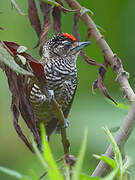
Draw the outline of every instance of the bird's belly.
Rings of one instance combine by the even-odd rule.
[[[48,85],[48,89],[54,91],[54,95],[56,100],[58,103],[62,108],[63,112],[67,109],[73,97],[74,92],[76,88],[77,82],[77,76],[73,77],[72,77],[66,80],[62,78],[56,81],[56,79],[49,79],[47,83]],[[46,101],[44,102],[39,102],[34,101],[33,103],[32,101],[33,108],[37,118],[38,122],[40,121],[44,122],[46,126],[53,118],[57,119],[57,114],[56,114],[52,104]],[[41,95],[41,92],[40,93]]]
[[[52,105],[50,104],[52,103],[46,102],[41,102],[43,103],[39,102],[33,103],[35,102],[31,103],[33,104],[34,111],[36,115],[37,120],[41,122],[44,122],[46,126],[53,118],[56,118],[56,115]]]

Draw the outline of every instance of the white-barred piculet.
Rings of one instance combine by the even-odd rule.
[[[34,84],[30,93],[30,98],[37,120],[39,125],[39,122],[43,122],[45,125],[47,134],[49,137],[52,132],[61,128],[64,128],[68,126],[68,122],[67,117],[69,113],[73,100],[77,86],[78,81],[77,80],[77,72],[76,61],[81,49],[90,44],[90,42],[78,42],[75,37],[67,33],[63,33],[55,36],[51,39],[45,42],[43,46],[42,52],[42,56],[40,62],[41,63],[43,64],[44,68],[45,75],[47,80],[47,87],[51,95],[54,96],[56,100],[61,107],[65,118],[65,125],[64,127],[60,127],[59,122],[56,115],[54,110],[51,104],[48,100],[44,94],[42,94],[39,88],[36,84]]]

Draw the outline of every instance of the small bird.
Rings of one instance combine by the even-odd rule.
[[[55,97],[56,100],[61,107],[65,118],[65,125],[62,127],[60,127],[57,117],[53,108],[51,104],[48,100],[46,96],[42,93],[39,87],[35,84],[33,84],[30,94],[30,100],[32,104],[37,120],[37,127],[40,123],[38,122],[43,122],[45,125],[47,136],[49,137],[53,131],[57,131],[61,128],[65,128],[67,127],[69,122],[68,122],[67,118],[73,101],[77,86],[78,83],[77,78],[77,72],[76,61],[78,56],[81,49],[90,44],[90,42],[77,42],[76,38],[74,36],[67,33],[63,33],[55,36],[51,39],[46,42],[43,46],[42,52],[42,56],[40,62],[43,65],[46,78],[47,82],[47,87],[51,95]]]

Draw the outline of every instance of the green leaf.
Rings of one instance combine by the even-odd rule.
[[[24,178],[28,180],[29,179],[23,176],[23,175],[18,172],[14,170],[13,170],[3,167],[0,166],[0,171],[8,175],[16,178],[21,179],[23,178],[24,180]]]
[[[114,138],[107,127],[103,127],[104,131],[107,135],[112,145],[114,152],[116,162],[119,168],[119,164],[121,166],[123,164],[122,161],[122,157],[118,146]]]
[[[48,166],[48,165],[45,161],[42,155],[37,147],[37,146],[34,140],[32,140],[32,145],[36,154],[36,155],[41,163],[46,170]]]
[[[117,106],[118,108],[126,110],[129,110],[130,106],[129,105],[121,104],[123,103],[118,103]]]
[[[91,177],[87,175],[83,174],[80,174],[79,176],[79,180],[100,180],[102,178],[98,177]]]
[[[73,180],[78,180],[79,175],[81,170],[82,165],[85,153],[87,141],[88,131],[86,128],[83,141],[80,152],[79,151],[78,159],[75,165],[73,174],[72,179]]]
[[[39,0],[42,1],[51,5],[59,6],[61,5],[53,0]]]
[[[53,5],[61,8],[63,11],[68,12],[76,12],[78,10],[74,9],[76,10],[68,9],[64,7],[60,4],[53,0],[39,0],[42,1],[51,5]]]
[[[114,138],[107,127],[102,128],[104,129],[104,131],[107,135],[112,145],[114,153],[114,158],[117,166],[120,170],[120,176],[122,176],[123,169],[123,165],[122,156],[120,152],[119,148]]]
[[[94,154],[93,156],[98,159],[102,160],[109,165],[109,166],[113,168],[113,169],[116,168],[116,162],[112,159],[106,156],[102,155],[101,156],[97,155]]]
[[[29,174],[32,179],[33,180],[39,180],[38,176],[35,174],[34,170],[31,169],[29,172]]]
[[[0,61],[6,65],[15,72],[21,74],[29,76],[33,76],[33,74],[32,73],[27,71],[19,66],[15,61],[14,59],[7,51],[0,42]]]
[[[47,169],[48,175],[49,176],[51,180],[63,180],[63,177],[61,176],[56,163],[53,157],[50,147],[48,143],[46,134],[45,130],[44,125],[42,122],[40,125],[41,132],[41,136],[43,149],[43,155],[44,159],[47,163],[48,165]]]
[[[117,103],[117,105],[111,101],[110,102],[107,98],[106,100],[107,102],[113,105],[117,108],[119,108],[125,110],[129,110],[130,106],[128,105],[126,105],[122,103]]]
[[[118,172],[118,168],[116,169],[114,169],[110,174],[105,177],[100,179],[101,180],[114,180],[114,179]]]

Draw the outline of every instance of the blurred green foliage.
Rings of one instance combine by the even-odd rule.
[[[42,147],[43,153],[40,152],[34,140],[32,140],[32,144],[36,155],[41,164],[44,168],[45,173],[42,176],[38,177],[35,172],[31,170],[29,175],[23,175],[16,171],[3,167],[0,166],[0,171],[8,175],[16,178],[22,180],[37,180],[42,178],[50,180],[80,180],[115,180],[113,179],[122,180],[128,180],[129,174],[128,170],[131,165],[131,161],[129,157],[125,157],[124,162],[122,159],[122,155],[118,146],[114,138],[111,133],[107,127],[103,127],[104,131],[106,134],[113,149],[114,153],[114,159],[112,159],[104,155],[92,155],[96,158],[103,161],[109,165],[111,170],[105,177],[91,177],[81,172],[81,170],[83,162],[87,144],[87,139],[88,131],[86,128],[85,131],[84,137],[79,154],[77,157],[77,161],[73,167],[73,164],[67,164],[63,156],[60,161],[62,162],[62,165],[59,167],[53,156],[49,143],[46,138],[45,139],[46,135],[44,124],[41,123],[40,126],[41,133]],[[68,161],[73,161],[74,157],[70,155],[66,157],[67,162]],[[72,177],[71,174],[71,170],[72,172]]]
[[[97,78],[97,68],[88,65],[79,57],[77,62],[79,82],[78,88],[70,115],[69,117],[70,125],[68,129],[68,133],[71,144],[71,152],[75,155],[77,154],[85,127],[88,127],[88,145],[85,156],[83,171],[88,173],[89,175],[98,162],[94,157],[93,159],[92,154],[99,154],[104,153],[108,145],[107,139],[101,129],[102,126],[106,125],[110,128],[119,126],[128,111],[119,109],[113,106],[106,101],[104,96],[97,90],[95,96],[92,96],[91,89],[92,82]],[[101,0],[103,1],[95,0],[90,0],[84,1],[78,0],[81,4],[83,6],[90,9],[94,14],[92,17],[96,24],[102,27],[106,32],[102,32],[105,38],[113,50],[122,60],[125,68],[130,74],[130,81],[133,88],[135,87],[134,82],[134,59],[135,53],[134,48],[135,16],[134,12],[135,2],[134,0]],[[41,174],[43,170],[40,167],[34,155],[29,151],[18,137],[12,125],[12,115],[10,111],[11,95],[9,91],[6,78],[3,72],[0,69],[0,165],[14,169],[26,175],[30,168],[35,169],[35,172]],[[22,10],[27,16],[20,16],[11,5],[10,0],[1,0],[0,5],[0,26],[5,29],[0,31],[0,39],[17,42],[21,45],[28,47],[28,52],[37,59],[39,59],[38,50],[33,48],[36,44],[38,40],[34,31],[30,25],[27,14],[27,0],[20,1],[16,0],[17,3]],[[116,101],[127,104],[127,101],[123,97],[119,84],[115,80],[116,76],[109,67],[106,78],[105,84],[109,91]],[[102,55],[101,51],[93,40],[94,39],[90,39],[93,44],[85,49],[86,53],[92,58],[99,62],[102,62]],[[63,155],[63,151],[59,135],[53,135],[50,142],[54,154],[56,159]],[[73,13],[68,13],[63,15],[62,20],[62,31],[72,33],[72,24]],[[126,144],[124,151],[135,161],[134,145],[135,141],[135,132],[134,131]],[[79,26],[80,30],[81,40],[85,40],[86,28],[85,26],[81,21]],[[14,178],[9,178],[0,172],[0,180],[14,180]],[[135,167],[131,169],[135,176]],[[52,35],[52,29],[49,36],[50,38]],[[25,129],[25,125],[21,123]],[[42,15],[40,15],[40,16],[42,20]]]

